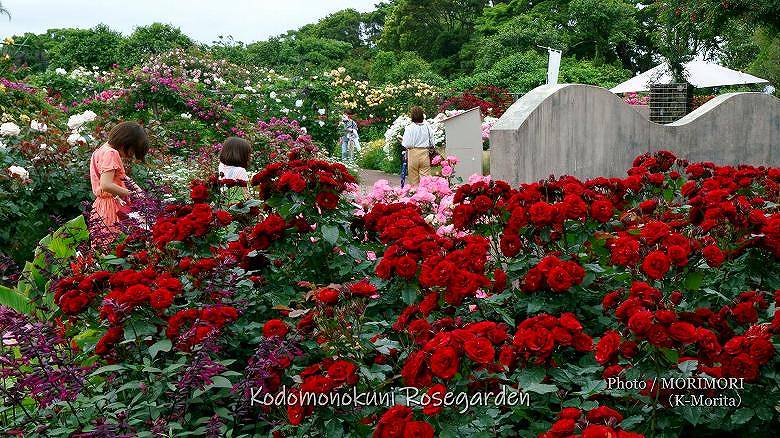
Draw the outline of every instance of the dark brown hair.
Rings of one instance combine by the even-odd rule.
[[[244,139],[237,137],[229,137],[224,142],[219,157],[220,162],[226,165],[247,168],[250,161],[252,146],[250,142]]]
[[[133,156],[137,159],[143,161],[148,150],[148,137],[145,129],[139,123],[126,121],[118,124],[113,127],[110,132],[108,142],[111,147],[120,151],[127,157]]]
[[[422,123],[424,120],[424,113],[423,109],[419,106],[415,106],[411,108],[410,112],[410,116],[412,120],[412,122],[417,123]]]

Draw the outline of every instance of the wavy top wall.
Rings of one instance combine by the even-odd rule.
[[[710,161],[720,164],[780,165],[780,99],[761,93],[731,93],[718,96],[678,121],[667,126],[651,122],[608,90],[599,87],[577,84],[557,84],[537,87],[513,104],[491,130],[491,176],[514,184],[533,182],[550,176],[573,175],[584,179],[597,176],[622,177],[636,156],[649,151],[668,150],[693,161]]]

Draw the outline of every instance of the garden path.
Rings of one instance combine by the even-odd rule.
[[[359,173],[360,185],[362,191],[370,191],[376,181],[386,178],[392,187],[400,186],[400,175],[396,174],[389,174],[378,170],[360,169]]]

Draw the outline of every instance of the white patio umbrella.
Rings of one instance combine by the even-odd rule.
[[[693,60],[683,65],[685,77],[688,83],[697,88],[703,88],[721,86],[768,83],[767,80],[742,72],[730,69],[714,63],[700,60]],[[673,76],[668,64],[665,62],[626,81],[609,90],[617,94],[631,92],[649,91],[650,84],[666,84],[674,82]]]

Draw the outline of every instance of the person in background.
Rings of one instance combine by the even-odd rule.
[[[136,122],[122,122],[113,127],[110,131],[108,141],[93,152],[90,159],[90,178],[92,190],[95,197],[90,214],[90,233],[94,238],[92,243],[103,246],[112,242],[119,233],[118,224],[120,211],[125,213],[133,208],[129,203],[130,194],[142,195],[140,189],[127,176],[123,160],[129,160],[133,158],[143,161],[148,150],[148,137],[144,128]]]
[[[249,179],[249,175],[247,171],[251,158],[252,146],[250,142],[242,138],[236,137],[229,137],[224,142],[219,156],[218,177],[220,181],[228,180],[226,192],[227,192],[227,202],[232,203],[239,202],[247,199],[249,195],[248,183]]]
[[[342,117],[341,123],[342,127],[341,148],[342,162],[350,161],[354,160],[354,156],[355,148],[359,147],[359,138],[357,128],[357,123],[353,120],[351,118],[349,113],[345,112]],[[354,146],[350,149],[350,142],[352,142]]]
[[[429,155],[429,151],[433,146],[433,134],[428,125],[424,121],[424,113],[422,107],[416,106],[411,108],[410,115],[412,123],[406,126],[401,143],[405,151],[407,163],[407,178],[406,182],[411,185],[418,185],[422,176],[430,176],[431,166]]]

